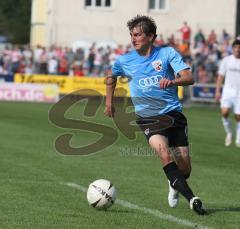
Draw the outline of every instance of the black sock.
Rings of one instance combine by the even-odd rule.
[[[186,180],[190,177],[190,173],[185,175],[184,176],[185,180]]]
[[[178,168],[175,162],[172,162],[163,167],[163,169],[167,177],[170,182],[170,184],[173,188],[177,190],[189,201],[194,197],[194,195],[192,191],[188,185],[182,173]]]

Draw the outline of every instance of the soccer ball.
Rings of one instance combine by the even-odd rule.
[[[89,204],[93,207],[97,209],[101,209],[105,210],[113,205],[113,204],[116,199],[117,193],[116,189],[110,181],[103,179],[98,179],[100,180],[96,180],[89,185],[87,192],[87,199]]]

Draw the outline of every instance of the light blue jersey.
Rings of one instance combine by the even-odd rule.
[[[112,68],[112,76],[125,76],[129,78],[129,85],[132,101],[134,105],[136,114],[142,117],[148,117],[166,113],[173,110],[178,111],[182,111],[182,106],[178,98],[178,90],[177,86],[161,89],[159,83],[160,79],[164,77],[171,80],[174,79],[176,74],[182,70],[189,69],[188,65],[184,63],[180,54],[170,47],[154,47],[150,56],[146,57],[140,56],[135,50],[118,57]]]

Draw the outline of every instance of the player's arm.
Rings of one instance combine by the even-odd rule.
[[[113,117],[115,112],[115,109],[113,104],[113,100],[115,88],[116,88],[117,78],[112,76],[112,71],[110,70],[107,77],[106,78],[106,101],[104,114],[109,117]]]
[[[216,81],[216,85],[215,98],[217,102],[219,102],[221,97],[221,90],[222,84],[224,80],[224,76],[220,74],[219,73]]]
[[[160,88],[164,89],[165,88],[173,86],[185,86],[194,84],[194,80],[191,71],[188,69],[184,69],[178,73],[178,75],[175,79],[171,80],[170,80],[166,78],[162,78],[159,83],[160,83]]]

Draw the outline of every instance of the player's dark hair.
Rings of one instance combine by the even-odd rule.
[[[240,38],[239,40],[238,38],[234,40],[232,44],[232,48],[233,47],[236,45],[240,45]]]
[[[142,30],[147,36],[151,34],[155,35],[154,36],[153,42],[157,36],[156,33],[157,27],[155,22],[151,17],[142,15],[137,15],[137,16],[133,18],[127,22],[127,25],[130,31],[134,28],[138,26],[142,29]]]

